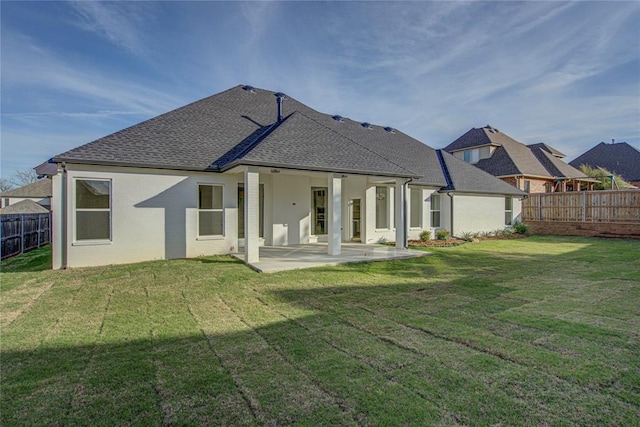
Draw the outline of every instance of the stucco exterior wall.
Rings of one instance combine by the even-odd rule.
[[[67,177],[67,251],[68,267],[89,266],[137,262],[147,260],[180,258],[227,253],[237,250],[237,175],[230,175],[124,168],[69,165]],[[77,241],[75,235],[75,203],[74,182],[78,179],[107,179],[111,181],[111,240],[91,241]],[[198,184],[215,184],[223,186],[224,227],[225,235],[218,237],[197,237]],[[62,267],[62,239],[55,239],[62,231],[62,205],[54,207],[54,268]],[[60,197],[62,178],[59,173],[54,179],[54,199]]]
[[[505,228],[505,197],[500,195],[462,194],[453,194],[453,235],[458,236],[464,232],[471,232],[492,231]],[[448,195],[443,194],[441,199],[442,205],[442,211],[441,215],[443,227],[451,232],[451,199]],[[516,196],[512,200],[512,215],[513,221],[518,220],[521,214],[521,202]]]

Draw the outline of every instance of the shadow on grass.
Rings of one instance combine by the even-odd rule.
[[[76,344],[72,335],[32,350],[22,350],[15,336],[12,350],[5,338],[2,349],[2,377],[1,424],[54,425],[81,424],[294,424],[378,424],[563,424],[622,425],[637,422],[638,376],[616,370],[626,362],[629,369],[638,369],[621,356],[637,345],[637,334],[622,334],[597,326],[555,318],[563,311],[516,317],[513,311],[533,301],[543,301],[554,292],[554,279],[587,281],[581,268],[593,264],[615,269],[624,266],[629,277],[637,277],[640,267],[631,250],[638,247],[618,241],[599,249],[596,239],[540,239],[537,254],[528,246],[504,246],[504,252],[489,251],[489,246],[438,250],[430,257],[316,268],[308,270],[252,276],[250,282],[237,284],[238,293],[229,287],[208,293],[178,282],[188,297],[192,291],[211,313],[220,305],[219,293],[229,297],[229,318],[236,316],[244,331],[225,334],[166,334],[156,339],[130,339],[126,328],[120,343]],[[196,274],[204,274],[217,264],[226,264],[230,277],[244,269],[240,260],[227,258],[189,259],[206,265],[206,269],[189,264]],[[181,330],[175,319],[159,317],[150,322]],[[516,289],[533,291],[528,299],[510,298]],[[327,395],[321,398],[304,391],[317,386]],[[546,250],[561,241],[569,245],[565,251]],[[244,306],[256,300],[253,289],[262,296],[260,305]],[[549,295],[538,294],[541,282],[549,288]],[[130,324],[131,330],[140,332],[140,325]],[[295,317],[297,308],[308,314]],[[130,311],[138,313],[142,307],[132,306]],[[504,312],[510,317],[497,319]],[[411,331],[414,341],[405,336]]]
[[[0,263],[0,273],[9,273],[32,272],[51,270],[52,266],[51,245],[46,245],[46,246],[3,260]]]

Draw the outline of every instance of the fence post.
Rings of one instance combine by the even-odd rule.
[[[542,197],[541,195],[538,195],[538,220],[541,221],[542,221],[542,205],[541,201]]]
[[[24,237],[24,214],[21,214],[20,217],[20,224],[21,232],[20,230],[21,242],[21,253],[25,252],[24,251],[25,246]]]
[[[587,193],[585,190],[583,193],[583,216],[582,221],[585,222],[587,222],[586,221],[587,213],[586,215],[587,209]]]
[[[39,248],[41,239],[40,237],[41,229],[41,214],[38,214],[37,217],[37,248]]]

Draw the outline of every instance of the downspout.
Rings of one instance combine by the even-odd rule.
[[[403,227],[404,228],[403,233],[403,249],[408,249],[408,222],[407,220],[409,215],[408,211],[407,202],[407,187],[409,183],[413,181],[413,178],[409,178],[406,182],[404,182],[402,187],[403,189],[403,194],[404,198],[403,203],[404,216]]]
[[[60,235],[61,243],[61,268],[66,270],[67,266],[68,257],[67,250],[67,242],[68,238],[67,233],[68,227],[67,218],[68,214],[67,209],[68,202],[67,197],[68,190],[67,189],[67,174],[66,163],[62,161],[61,166],[62,170],[61,181],[61,210],[60,214],[61,218],[61,237]]]
[[[450,197],[450,226],[451,230],[450,231],[451,237],[454,237],[454,203],[453,194],[450,192],[445,193]]]

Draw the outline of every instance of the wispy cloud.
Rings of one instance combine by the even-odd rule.
[[[146,52],[146,46],[144,42],[145,35],[138,30],[145,25],[152,15],[146,11],[145,2],[113,2],[83,1],[72,1],[68,3],[76,12],[77,18],[73,22],[81,28],[94,33],[138,55]]]

